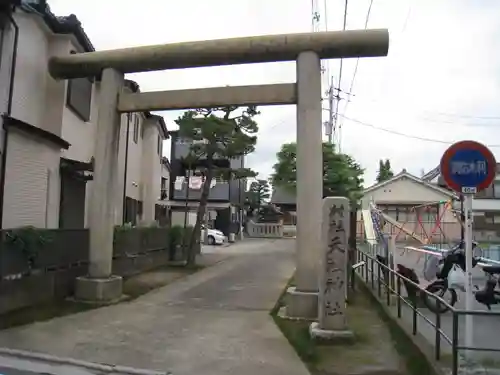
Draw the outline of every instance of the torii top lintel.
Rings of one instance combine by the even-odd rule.
[[[137,47],[93,52],[53,57],[49,60],[49,72],[55,79],[65,79],[78,78],[98,75],[106,68],[112,68],[124,73],[128,73],[174,69],[254,63],[289,61],[295,60],[300,53],[306,51],[315,51],[321,59],[387,56],[389,46],[389,35],[387,29],[374,29],[372,30],[359,30],[272,35],[179,43]]]

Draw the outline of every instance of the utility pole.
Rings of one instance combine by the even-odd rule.
[[[336,120],[335,119],[334,99],[335,99],[333,83],[333,77],[328,77],[329,75],[328,63],[321,61],[321,67],[322,83],[324,78],[326,78],[326,86],[329,86],[325,93],[328,97],[328,107],[329,115],[328,120],[323,123],[324,129],[329,143],[333,143],[334,129]],[[328,28],[326,2],[325,3],[325,8],[321,11],[318,0],[312,0],[311,3],[312,32],[318,32],[322,29],[321,25],[322,11],[324,11],[325,21],[325,29],[327,32]]]
[[[335,100],[333,82],[333,77],[332,75],[330,86],[327,92],[328,96],[328,108],[329,116],[328,120],[325,124],[325,132],[328,137],[328,141],[330,144],[333,143],[333,139],[334,131],[335,124],[334,123],[336,119],[334,112],[334,98]]]

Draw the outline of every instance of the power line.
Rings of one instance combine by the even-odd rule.
[[[352,118],[346,116],[342,114],[343,115],[338,115],[347,120],[357,124],[377,130],[407,138],[414,139],[422,141],[443,144],[450,145],[455,142],[424,137],[413,135],[408,134],[400,132],[394,130],[381,127],[362,121]],[[500,145],[490,145],[487,147],[494,148],[499,148]]]
[[[352,93],[358,69],[360,59],[359,56],[356,60],[355,66],[351,82],[350,84],[349,93]],[[370,1],[366,16],[365,18],[364,29],[368,29],[367,28],[369,21],[374,0],[370,0]],[[350,100],[348,100],[344,108],[344,114],[346,114]],[[342,119],[339,125],[339,132],[343,125],[343,121]],[[341,87],[339,83],[339,95],[340,93]]]
[[[350,94],[351,93],[353,92],[353,88],[358,69],[359,63],[360,58],[358,57],[356,60],[355,68],[354,71],[349,90]],[[364,29],[368,29],[367,28],[374,0],[371,0],[368,9],[364,25]],[[345,108],[344,113],[346,112],[347,108]],[[347,101],[346,106],[347,107],[348,102]]]
[[[328,12],[327,1],[329,0],[324,0],[324,4],[323,2],[324,8],[324,15],[325,31],[329,31],[328,22]],[[326,70],[327,82],[330,76],[330,65],[328,59],[326,62]]]
[[[333,115],[332,94],[333,96],[333,79],[330,74],[330,64],[328,60],[325,61],[321,60],[321,75],[322,87],[327,87],[326,93],[329,104],[329,119],[323,123],[328,140],[330,142],[332,141]],[[318,32],[322,27],[322,12],[324,12],[324,25],[325,31],[328,31],[328,4],[327,0],[323,0],[323,9],[320,9],[318,2],[320,0],[311,0],[312,16],[312,32]],[[330,83],[331,78],[332,82]]]
[[[320,0],[311,0],[311,19],[312,25],[311,23],[312,32],[321,32],[322,13],[318,1]],[[321,76],[322,82],[324,85],[328,85],[329,67],[327,62],[326,64],[323,60],[320,62]],[[328,30],[327,19],[325,15],[325,25],[326,31]],[[326,12],[326,0],[325,1],[325,7],[324,11]],[[326,78],[326,82],[325,79],[325,73],[327,73]]]
[[[339,107],[340,96],[339,95],[340,91],[337,91],[336,98],[335,112],[333,130],[334,136],[337,127]],[[346,30],[347,20],[348,0],[345,0],[343,20],[343,30]],[[343,65],[343,60],[341,57],[340,61],[339,68],[338,87],[341,88],[342,79]],[[338,129],[338,141],[339,153],[341,150],[341,123]],[[333,90],[333,87],[330,89]]]
[[[419,112],[425,115],[425,114],[441,116],[453,118],[469,119],[474,120],[500,120],[500,115],[486,116],[482,116],[463,114],[446,112],[434,111],[423,110]],[[345,91],[339,88],[335,88],[338,92],[343,94],[348,97],[347,102],[348,103],[352,101],[352,97],[356,97],[360,99],[358,100],[372,102],[378,104],[383,104],[383,103],[388,105],[393,103],[388,103],[381,100],[360,96],[351,92]],[[441,123],[439,122],[454,124],[454,122],[449,119],[431,119],[427,118],[423,120],[427,121]],[[498,124],[474,124],[480,126],[498,126]],[[344,110],[344,115],[346,112]]]
[[[403,34],[406,30],[408,23],[409,20],[411,15],[412,9],[412,4],[410,1],[407,12],[403,25],[402,29],[400,33],[401,34]]]
[[[347,20],[347,14],[348,0],[345,0],[344,12],[343,21],[343,30],[346,30]],[[339,74],[338,87],[341,87],[342,76],[343,66],[343,58],[340,59]]]
[[[480,116],[466,115],[449,113],[441,112],[433,112],[436,114],[444,116],[455,117],[467,119],[473,119],[492,120],[500,120],[500,116]]]

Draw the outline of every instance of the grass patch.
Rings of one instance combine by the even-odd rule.
[[[293,321],[281,318],[276,315],[273,318],[276,324],[301,359],[306,365],[310,371],[318,364],[320,357],[317,345],[311,338],[309,332],[309,322],[299,321]]]
[[[368,299],[376,312],[389,329],[390,336],[394,342],[394,346],[400,355],[405,361],[407,369],[410,375],[435,374],[434,370],[427,360],[424,355],[402,328],[391,318],[381,305],[381,304],[364,283],[364,282],[358,279],[356,283],[358,288]]]
[[[399,355],[395,350],[388,331],[368,299],[358,293],[351,296],[347,315],[349,327],[354,333],[354,339],[329,341],[315,340],[310,336],[309,330],[310,322],[282,318],[277,314],[285,304],[285,297],[286,289],[292,285],[293,279],[288,284],[271,312],[274,321],[311,373],[315,375],[354,374],[354,373],[394,375],[405,374],[399,370],[404,367]]]
[[[57,317],[69,315],[93,309],[96,308],[92,305],[64,300],[59,301],[55,301],[48,303],[39,304],[11,311],[0,315],[0,330],[37,322],[49,320]]]
[[[106,306],[107,305],[96,305],[69,300],[57,300],[26,307],[5,313],[0,315],[0,330],[48,320],[77,313],[95,309]],[[196,265],[192,267],[180,266],[161,266],[150,271],[129,277],[124,279],[123,292],[127,297],[120,302],[129,302],[145,294],[181,278],[199,271],[206,267],[202,265]]]
[[[464,350],[458,352],[459,358],[459,367],[462,366],[469,367],[467,366],[478,368],[482,368],[485,370],[485,374],[488,374],[488,370],[496,370],[500,369],[500,360],[495,359],[491,358],[475,358],[468,360],[464,357]],[[446,361],[451,364],[452,359],[452,355],[449,353],[443,353],[440,359]]]
[[[491,358],[483,358],[479,360],[478,359],[478,364],[490,369],[500,369],[500,360],[498,360]]]
[[[287,283],[279,298],[270,313],[275,323],[281,331],[290,344],[295,350],[298,355],[308,368],[311,371],[319,359],[319,354],[317,350],[316,343],[310,338],[309,331],[310,322],[302,321],[294,321],[281,318],[278,314],[282,307],[286,306],[286,297],[287,289],[295,285],[293,275]]]

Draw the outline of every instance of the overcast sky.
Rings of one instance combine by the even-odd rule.
[[[388,58],[360,59],[351,95],[349,95],[356,59],[345,60],[340,88],[343,99],[340,104],[341,141],[342,151],[351,154],[366,170],[366,187],[374,181],[379,158],[389,158],[396,173],[404,168],[417,175],[436,166],[448,142],[472,139],[494,146],[500,144],[500,54],[498,47],[500,39],[500,0],[374,0],[367,28],[388,28],[391,39]],[[154,44],[268,34],[307,32],[312,30],[311,0],[162,0],[49,0],[50,8],[58,15],[76,14],[97,50]],[[296,77],[294,63],[273,63],[135,74],[128,77],[137,81],[143,91],[234,85],[293,82]],[[296,119],[294,106],[261,107],[262,114],[258,119],[260,130],[256,153],[248,157],[248,162],[264,179],[271,172],[276,153],[282,143],[295,140]],[[321,30],[341,30],[344,10],[344,0],[326,0],[326,12],[323,0],[319,0]],[[347,29],[363,29],[370,0],[350,0],[348,6]],[[327,62],[328,71],[338,83],[339,61]],[[174,128],[173,120],[179,115],[174,112],[163,112],[168,126]],[[500,147],[491,148],[500,160]],[[328,77],[324,74],[325,90]]]

